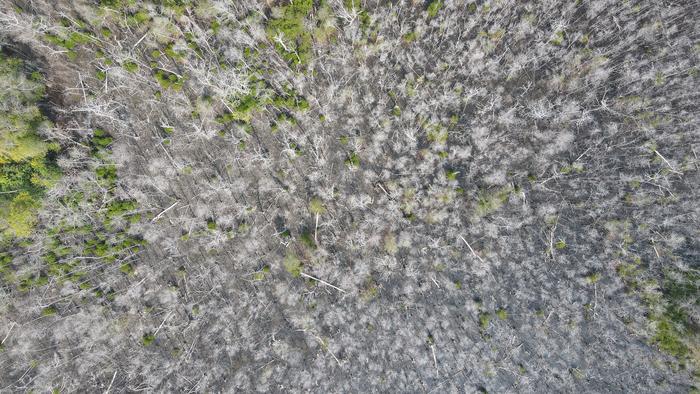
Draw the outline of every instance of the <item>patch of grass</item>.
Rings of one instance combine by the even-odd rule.
[[[682,358],[688,355],[689,349],[687,345],[682,341],[683,331],[678,328],[666,315],[659,317],[653,317],[652,320],[656,322],[656,332],[650,341],[658,346],[661,350],[678,358]]]

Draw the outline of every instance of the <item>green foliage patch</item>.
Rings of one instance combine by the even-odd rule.
[[[428,5],[427,10],[428,15],[430,18],[434,18],[442,7],[443,5],[442,0],[434,0]]]
[[[266,32],[269,40],[274,44],[276,50],[290,65],[301,66],[308,64],[312,54],[312,36],[310,31],[306,30],[304,23],[305,18],[311,13],[313,6],[313,0],[296,0],[281,8],[281,17],[270,20],[266,28]]]
[[[35,224],[37,211],[41,206],[40,202],[46,190],[52,186],[60,177],[60,171],[55,163],[54,156],[59,149],[58,145],[44,140],[37,134],[40,127],[50,127],[50,123],[41,113],[38,107],[38,102],[46,93],[39,74],[33,73],[28,78],[22,70],[23,64],[20,60],[7,57],[0,53],[0,101],[5,104],[0,113],[0,237],[26,237],[30,235]]]

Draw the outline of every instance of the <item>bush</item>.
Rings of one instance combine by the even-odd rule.
[[[273,42],[278,53],[291,65],[306,65],[311,57],[312,51],[312,38],[310,32],[305,29],[304,24],[304,20],[311,11],[313,6],[313,0],[297,0],[286,6],[282,7],[282,17],[270,20],[266,29],[269,41]],[[284,46],[274,40],[280,34],[283,36]]]
[[[20,60],[0,56],[0,79],[13,82],[5,84],[7,88],[0,90],[0,101],[6,103],[0,111],[0,182],[0,233],[4,237],[25,237],[31,234],[44,192],[56,182],[61,174],[50,154],[60,148],[55,144],[44,141],[37,134],[38,127],[48,122],[37,106],[38,101],[43,97],[45,90],[41,82],[42,76],[34,71],[29,78],[21,72],[23,64]]]
[[[434,0],[427,6],[427,11],[429,18],[434,18],[437,14],[443,5],[441,0]]]

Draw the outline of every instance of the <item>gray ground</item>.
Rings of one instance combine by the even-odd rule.
[[[445,1],[438,7],[415,1],[314,2],[312,11],[300,19],[312,42],[308,60],[295,62],[304,38],[276,44],[269,26],[284,15],[283,1],[135,2],[0,0],[0,40],[6,53],[25,58],[45,75],[48,93],[45,110],[56,126],[44,136],[60,142],[63,179],[47,194],[34,235],[9,247],[15,277],[49,278],[27,287],[0,278],[0,391],[121,392],[690,392],[698,386],[699,332],[700,205],[699,56],[698,3],[665,1]],[[98,233],[111,245],[124,238],[146,241],[139,247],[129,246],[110,260],[84,248]],[[71,264],[70,273],[47,274],[46,254],[58,244],[68,247],[55,264]],[[111,201],[136,201],[129,217],[101,218]],[[47,33],[68,38],[71,31],[94,34],[70,49],[45,39]],[[106,163],[115,163],[119,180],[106,187],[95,171]],[[91,143],[96,128],[115,139],[97,155]],[[182,88],[157,82],[157,69],[183,77]],[[136,24],[126,20],[140,10],[149,18]],[[247,95],[256,97],[253,110],[241,105]],[[293,105],[273,100],[277,96],[292,97]],[[216,118],[234,112],[234,119]]]

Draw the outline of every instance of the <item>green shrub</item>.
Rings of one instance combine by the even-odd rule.
[[[43,77],[37,72],[26,75],[22,72],[23,64],[20,60],[6,57],[0,53],[0,79],[21,82],[11,84],[5,89],[0,90],[0,102],[7,103],[0,112],[0,178],[0,237],[25,237],[31,234],[44,192],[60,178],[60,172],[50,154],[59,150],[58,144],[43,141],[36,133],[39,127],[49,123],[39,110],[37,103],[45,95],[45,89],[42,83]]]
[[[512,191],[513,190],[508,186],[499,189],[493,192],[488,192],[482,191],[477,201],[476,212],[478,216],[485,216],[497,210],[507,202]]]
[[[166,89],[180,90],[182,87],[184,82],[184,78],[180,78],[175,74],[161,69],[157,69],[154,73],[154,77],[163,88]]]
[[[142,338],[142,345],[146,347],[150,345],[154,342],[156,338],[154,334],[152,333],[145,333]]]
[[[443,4],[442,5],[442,0],[434,0],[427,6],[427,11],[429,18],[434,18],[437,14],[441,8]]]
[[[490,313],[485,312],[483,312],[479,314],[479,321],[480,329],[484,331],[488,329],[490,323],[491,317]]]
[[[50,305],[50,306],[43,308],[42,313],[41,311],[42,316],[51,316],[56,314],[57,312],[57,310],[55,306],[54,305]]]
[[[304,19],[311,13],[313,6],[313,0],[296,0],[286,6],[282,7],[281,11],[282,17],[270,20],[266,28],[266,32],[270,41],[273,42],[276,50],[290,65],[306,65],[310,59],[312,52],[312,40],[311,33],[304,28]],[[283,36],[284,46],[274,40],[280,34]]]
[[[133,274],[134,270],[133,266],[132,265],[128,263],[125,263],[120,266],[120,271],[125,274],[128,275],[129,275]]]
[[[496,316],[501,320],[506,320],[508,316],[508,315],[507,311],[503,308],[496,310]]]
[[[123,68],[129,72],[133,73],[137,72],[139,68],[138,64],[132,61],[127,61],[122,64]]]
[[[302,264],[300,260],[293,254],[287,254],[284,260],[284,266],[287,271],[294,277],[299,277],[301,274],[301,270]]]
[[[418,37],[416,32],[414,31],[413,31],[403,35],[402,38],[405,43],[410,43],[416,40],[417,38]]]
[[[347,158],[345,161],[345,165],[352,169],[357,168],[359,167],[360,163],[359,157],[356,152],[352,152],[350,153],[349,153]]]

